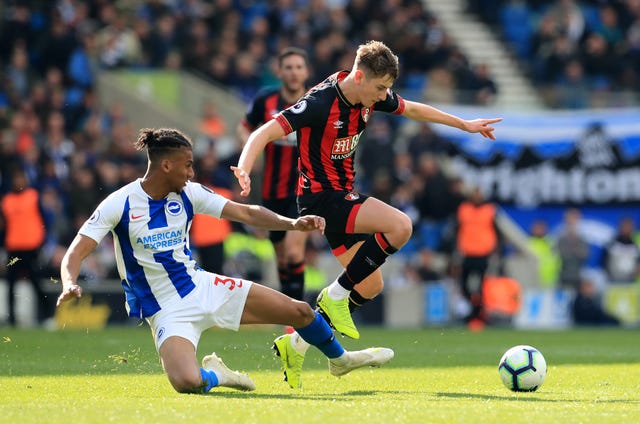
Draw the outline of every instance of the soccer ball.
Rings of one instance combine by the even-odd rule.
[[[543,383],[545,379],[547,371],[547,367],[545,359],[541,353],[536,348],[526,345],[518,345],[507,350],[500,360],[498,370],[501,380],[508,389],[518,392],[532,392],[537,390]]]

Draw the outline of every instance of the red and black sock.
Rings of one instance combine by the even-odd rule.
[[[298,262],[300,263],[289,264],[286,271],[279,270],[281,286],[281,292],[297,300],[303,300],[304,292],[304,274],[305,266],[304,262]]]
[[[390,244],[383,233],[375,233],[366,239],[345,269],[340,275],[337,280],[339,284],[347,290],[352,290],[355,285],[359,283],[371,274],[384,263],[387,257],[398,250]]]
[[[356,309],[362,306],[366,303],[370,301],[371,299],[364,298],[363,296],[354,289],[350,292],[349,297],[349,308],[350,312],[352,312]]]

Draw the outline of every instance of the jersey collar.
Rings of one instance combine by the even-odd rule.
[[[352,108],[357,106],[348,101],[347,97],[345,96],[340,87],[338,83],[344,80],[349,73],[349,71],[344,70],[336,73],[336,79],[335,86],[338,96],[342,102],[344,102],[347,106]]]

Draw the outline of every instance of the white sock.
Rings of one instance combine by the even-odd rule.
[[[345,350],[342,355],[336,358],[331,358],[330,361],[331,362],[336,365],[344,365],[348,360],[348,354],[349,352]]]
[[[293,332],[291,338],[291,344],[294,349],[295,350],[299,353],[303,355],[305,355],[310,346],[310,344],[305,341],[297,332]]]
[[[341,300],[345,299],[349,297],[350,290],[346,289],[342,286],[336,281],[329,285],[328,290],[328,294],[331,299],[336,300]]]
[[[215,387],[220,386],[225,386],[228,382],[225,375],[222,373],[217,373],[214,371],[213,371],[216,376],[218,379],[218,385]]]

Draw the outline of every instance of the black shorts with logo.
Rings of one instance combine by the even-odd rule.
[[[293,196],[280,199],[268,199],[270,200],[262,199],[263,206],[277,213],[286,217],[295,219],[299,217],[297,210],[296,198]],[[282,241],[286,235],[286,231],[269,231],[269,238],[272,243],[276,243]]]
[[[355,234],[353,231],[357,212],[360,207],[366,200],[368,196],[360,194],[356,192],[338,191],[327,191],[317,193],[300,195],[297,199],[299,216],[306,215],[317,215],[325,218],[326,223],[325,236],[335,256],[339,256],[355,244],[367,238],[369,234]]]

